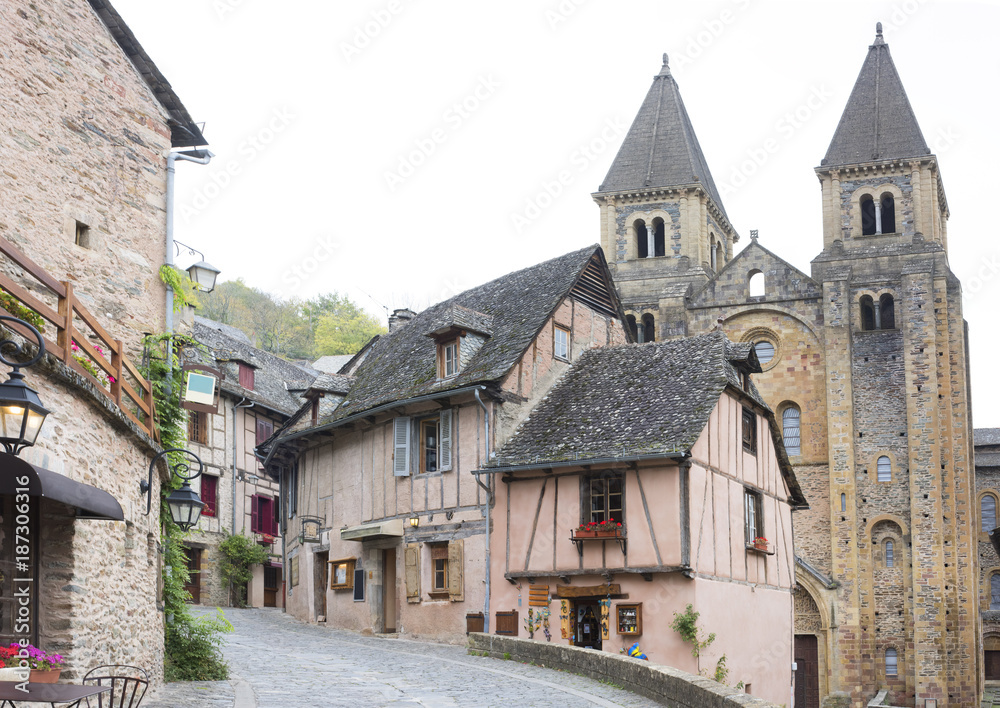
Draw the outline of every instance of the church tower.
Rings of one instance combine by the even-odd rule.
[[[729,221],[665,56],[663,63],[600,189],[593,196],[601,210],[601,243],[615,278],[634,339],[641,342],[687,334],[684,300],[692,286],[702,285],[732,257],[738,235]]]
[[[851,705],[864,705],[879,687],[890,689],[893,705],[976,706],[982,689],[970,406],[965,329],[959,281],[948,266],[946,223],[949,211],[937,162],[923,137],[879,26],[825,158],[816,170],[822,189],[824,251],[812,262],[812,279],[822,286],[822,334],[825,364],[829,492],[830,576],[836,583],[837,624],[831,624],[830,688],[851,694]]]

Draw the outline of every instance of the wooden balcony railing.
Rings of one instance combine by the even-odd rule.
[[[155,412],[151,384],[126,355],[122,341],[114,338],[76,298],[71,283],[58,281],[9,242],[0,237],[0,251],[40,286],[40,295],[33,294],[25,287],[0,270],[0,287],[25,306],[37,313],[46,323],[42,330],[47,351],[90,382],[113,401],[119,409],[141,429],[155,439],[154,416]],[[8,325],[20,334],[33,338],[22,326]],[[49,323],[55,328],[55,341],[51,339]],[[20,317],[19,313],[9,313],[1,306],[0,312]]]

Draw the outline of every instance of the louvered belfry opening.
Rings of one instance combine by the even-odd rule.
[[[591,259],[570,292],[571,296],[577,298],[600,313],[613,317],[618,316],[617,303],[613,297],[610,284],[605,277],[603,269],[596,257]]]

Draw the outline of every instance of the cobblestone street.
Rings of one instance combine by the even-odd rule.
[[[143,708],[323,708],[327,706],[431,706],[550,706],[583,705],[640,708],[660,704],[618,688],[572,674],[513,662],[467,655],[465,647],[395,639],[373,638],[301,623],[276,610],[227,610],[226,614],[237,631],[226,637],[224,653],[232,668],[231,681],[170,684],[143,704]]]

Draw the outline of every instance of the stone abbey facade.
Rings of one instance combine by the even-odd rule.
[[[666,59],[599,191],[593,195],[601,210],[601,239],[636,341],[660,340],[706,332],[720,322],[730,340],[754,343],[764,370],[755,381],[783,426],[786,448],[811,509],[794,514],[797,570],[795,617],[796,706],[863,706],[883,689],[894,706],[977,705],[982,686],[982,644],[978,611],[977,539],[966,335],[959,281],[949,268],[947,246],[948,205],[937,162],[923,137],[879,27],[827,153],[816,170],[821,185],[822,249],[807,276],[752,239],[750,245],[734,257],[737,233],[729,221]]]

